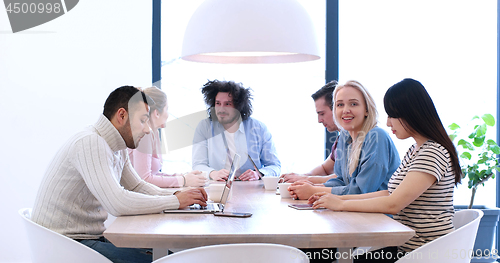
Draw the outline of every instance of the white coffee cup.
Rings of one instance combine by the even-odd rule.
[[[265,176],[261,178],[264,182],[264,184],[265,190],[270,191],[275,191],[277,188],[279,179],[281,178],[277,177],[267,177]]]
[[[201,171],[201,176],[202,176],[204,177],[206,181],[205,186],[208,186],[209,185],[209,181],[208,172],[206,171]]]
[[[278,186],[279,186],[279,190],[281,198],[292,198],[288,190],[288,187],[293,184],[291,183],[279,183]]]
[[[210,184],[208,187],[208,198],[214,202],[220,202],[222,197],[223,192],[225,185],[225,183],[210,183]]]

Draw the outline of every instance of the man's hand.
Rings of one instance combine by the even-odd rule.
[[[212,171],[209,175],[210,178],[216,181],[225,181],[227,180],[229,175],[229,171],[225,169],[222,169],[218,171]]]
[[[250,181],[257,180],[259,179],[258,172],[249,169],[243,173],[239,176],[239,179],[242,181]]]
[[[292,184],[288,189],[292,197],[292,198],[297,199],[306,200],[310,198],[315,192],[316,194],[316,190],[312,183],[308,181],[302,180],[304,181],[298,181]]]
[[[203,187],[207,182],[207,178],[203,176],[203,174],[199,171],[195,170],[183,175],[185,179],[185,186],[198,187]]]
[[[186,207],[194,204],[198,204],[202,206],[206,206],[207,196],[207,194],[203,188],[193,188],[189,189],[184,189],[175,193],[174,195],[178,198],[179,202],[179,209],[182,209]]]
[[[288,173],[286,174],[282,174],[280,177],[281,179],[282,177],[284,182],[293,183],[300,180],[307,180],[307,177],[308,176],[295,173]]]

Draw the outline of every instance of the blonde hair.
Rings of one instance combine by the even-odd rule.
[[[157,87],[153,86],[154,87],[150,87],[143,89],[143,92],[147,95],[152,98],[154,102],[155,102],[153,106],[150,107],[150,115],[155,110],[159,110],[157,111],[161,113],[167,105],[167,97],[165,93]]]
[[[334,93],[334,101],[336,102],[337,95],[339,91],[345,87],[351,87],[361,92],[365,101],[365,106],[368,114],[365,119],[361,128],[361,129],[356,138],[352,138],[352,142],[349,148],[349,155],[348,159],[349,167],[349,174],[352,174],[356,169],[358,165],[363,143],[368,132],[376,126],[378,117],[378,113],[376,107],[375,102],[369,92],[365,88],[362,84],[354,80],[349,80],[345,84],[337,86]],[[334,119],[338,127],[342,128],[342,127],[336,117],[336,109],[337,111],[336,103],[334,103]]]

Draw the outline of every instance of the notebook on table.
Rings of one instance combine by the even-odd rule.
[[[187,207],[183,209],[171,210],[164,210],[163,213],[197,213],[212,214],[216,212],[224,212],[224,207],[229,197],[235,177],[236,169],[240,159],[240,156],[236,153],[231,164],[230,172],[227,181],[226,179],[226,184],[223,190],[221,201],[220,203],[207,203],[207,206],[201,206],[197,204],[192,205]]]

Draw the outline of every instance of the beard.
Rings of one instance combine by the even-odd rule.
[[[127,148],[134,149],[138,148],[134,141],[133,135],[131,130],[130,121],[129,119],[128,119],[125,125],[118,130],[126,144]]]
[[[218,122],[224,125],[236,123],[240,117],[240,114],[238,110],[234,109],[230,110],[226,110],[222,112],[219,111],[220,112],[215,111],[215,114]],[[220,116],[221,112],[223,115],[224,116]]]
[[[225,124],[230,124],[234,123],[238,120],[239,116],[237,115],[234,116],[226,115],[222,118],[219,116],[217,116],[217,118],[218,122],[224,125]]]

